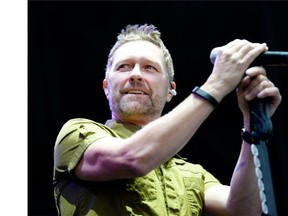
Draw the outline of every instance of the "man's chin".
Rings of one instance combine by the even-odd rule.
[[[144,100],[142,99],[146,100],[148,100],[146,99],[150,97],[149,96],[145,94],[124,94],[122,98],[124,98],[130,100]]]
[[[121,106],[122,111],[126,113],[135,113],[139,114],[147,111],[147,107],[145,107],[141,104],[137,103],[130,103],[128,104],[124,104],[126,105]]]

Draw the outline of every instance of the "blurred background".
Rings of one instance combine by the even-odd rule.
[[[71,118],[79,117],[88,118],[104,123],[110,116],[109,108],[102,88],[102,82],[108,53],[121,29],[128,24],[142,24],[146,23],[156,25],[162,34],[162,39],[173,57],[178,95],[166,106],[164,114],[168,112],[190,94],[194,86],[202,84],[210,74],[213,66],[209,60],[210,51],[215,47],[223,45],[236,38],[245,39],[255,42],[266,42],[271,51],[288,51],[288,29],[287,20],[288,2],[282,1],[179,1],[61,1],[28,1],[28,215],[57,215],[54,203],[52,179],[53,169],[53,149],[57,134],[64,123]],[[225,185],[229,183],[239,152],[241,141],[242,118],[233,92],[222,101],[218,109],[213,112],[180,154],[192,162],[201,164],[221,180]],[[274,134],[268,146],[272,176],[278,215],[288,215],[287,199],[288,189],[288,161],[287,157],[288,149],[287,117],[288,99],[288,67],[266,67],[269,78],[279,87],[283,97],[282,103],[272,119]]]

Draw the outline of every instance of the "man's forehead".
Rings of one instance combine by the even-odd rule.
[[[114,60],[119,57],[120,58],[126,58],[130,56],[132,57],[141,58],[145,58],[153,60],[156,60],[157,58],[162,61],[162,54],[161,49],[154,44],[148,41],[143,41],[138,40],[140,41],[134,41],[128,42],[124,44],[117,49],[114,54]]]

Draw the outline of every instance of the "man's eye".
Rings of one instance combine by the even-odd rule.
[[[125,71],[130,69],[130,66],[126,64],[123,64],[119,66],[118,69],[120,71]]]
[[[157,70],[154,66],[150,65],[146,65],[145,68],[146,70],[153,71],[157,71]]]

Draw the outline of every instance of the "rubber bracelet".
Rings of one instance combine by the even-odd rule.
[[[242,128],[241,135],[242,139],[249,144],[256,144],[261,140],[265,141],[269,141],[270,137],[271,139],[272,134],[270,133],[264,134],[260,134],[260,135],[255,132],[256,131],[249,132],[244,129],[246,128]]]
[[[253,132],[251,133],[246,131],[245,128],[242,128],[241,135],[242,139],[249,144],[254,144],[256,140],[255,134]]]
[[[199,89],[201,88],[197,86],[193,89],[192,93],[197,95],[199,96],[213,105],[214,108],[217,108],[219,104],[217,100],[209,94],[201,89]]]

